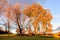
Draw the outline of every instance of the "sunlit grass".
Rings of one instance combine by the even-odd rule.
[[[0,34],[0,36],[15,36],[15,34]]]
[[[39,35],[31,36],[20,36],[14,35],[16,36],[8,36],[10,37],[6,36],[0,36],[0,40],[60,40],[60,38],[55,38],[51,36],[43,36]]]

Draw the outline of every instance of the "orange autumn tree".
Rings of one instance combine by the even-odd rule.
[[[8,29],[8,35],[9,33],[10,25],[10,21],[12,17],[11,16],[11,11],[12,7],[11,6],[6,8],[6,12],[5,16],[7,17],[7,21]]]
[[[28,8],[24,10],[24,14],[28,16],[29,17],[34,17],[38,16],[39,13],[43,13],[43,15],[45,11],[42,6],[39,5],[41,4],[32,4],[32,5],[28,7]]]
[[[32,23],[34,27],[34,32],[37,33],[38,24],[39,22],[42,22],[42,30],[46,30],[47,23],[48,23],[48,26],[50,25],[50,23],[48,23],[48,21],[50,22],[51,19],[52,19],[52,15],[49,15],[48,18],[44,16],[47,16],[46,14],[48,14],[48,13],[46,13],[46,10],[40,4],[33,4],[26,9],[24,10],[24,14],[30,18],[34,18],[32,20],[34,20],[33,23]],[[49,18],[49,17],[51,17]],[[49,19],[49,20],[48,20]]]
[[[16,21],[16,22],[20,31],[19,30],[20,33],[18,34],[21,34],[20,22],[20,12],[21,14],[20,10],[20,6],[17,2],[14,6],[14,12],[16,19],[15,17]]]
[[[8,5],[8,0],[0,0],[0,16],[3,16],[1,15],[5,16],[5,12]],[[5,27],[5,32],[7,29],[7,27]],[[3,19],[3,21],[4,21],[4,20]]]
[[[49,30],[50,34],[52,31],[52,24],[51,23],[52,17],[51,13],[46,11],[45,14],[42,13],[38,15],[38,16],[35,20],[33,24],[35,24],[33,25],[38,24],[36,26],[38,25],[39,22],[42,22],[42,28],[43,32],[45,32]],[[37,27],[36,27],[36,31],[37,31]]]
[[[53,25],[51,23],[52,18],[53,18],[51,13],[49,9],[46,9],[46,16],[45,17],[47,22],[46,22],[48,26],[46,31],[49,33],[53,32],[52,31],[52,27]]]
[[[41,4],[32,4],[32,5],[25,10],[24,9],[24,14],[28,16],[30,18],[34,17],[32,18],[34,18],[33,25],[35,30],[34,31],[36,34],[38,23],[42,18],[41,17],[38,19],[39,21],[36,20],[38,16],[38,15],[43,14],[45,13],[45,11],[42,6],[39,5]],[[40,15],[42,16],[44,15]]]
[[[10,5],[7,9],[6,7],[6,13],[7,11],[6,15],[8,19],[8,23],[10,23],[9,20],[11,20],[16,23],[19,29],[19,34],[21,33],[20,29],[21,31],[20,24],[20,6],[17,2],[15,5],[11,6]]]

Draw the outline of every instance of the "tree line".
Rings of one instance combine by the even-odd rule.
[[[37,31],[39,22],[41,23],[43,32],[52,32],[52,26],[51,21],[53,17],[52,18],[52,14],[51,14],[49,9],[46,9],[39,4],[40,3],[35,3],[29,6],[25,9],[24,8],[23,13],[22,13],[21,12],[20,5],[21,4],[17,3],[13,5],[10,5],[7,0],[0,0],[0,14],[1,16],[3,12],[4,12],[6,19],[7,17],[7,20],[8,32],[10,27],[10,22],[11,20],[16,23],[19,29],[17,30],[19,30],[19,34],[21,34],[23,29],[21,27],[21,20],[20,22],[21,16],[20,18],[21,14],[23,14],[24,14],[23,19],[24,22],[26,18],[24,17],[26,16],[31,19],[29,21],[28,23],[31,23],[33,25],[34,31],[33,33],[36,34],[37,34],[38,29]],[[29,28],[28,32],[31,33],[32,33],[31,31],[31,27],[30,29],[31,25],[28,25],[28,30]]]

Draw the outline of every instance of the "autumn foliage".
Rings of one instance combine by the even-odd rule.
[[[37,33],[38,30],[37,30],[39,22],[41,22],[41,25],[42,25],[42,30],[43,30],[43,32],[51,32],[52,31],[52,24],[51,24],[52,16],[49,9],[46,9],[39,4],[38,3],[32,4],[31,6],[29,6],[26,9],[22,10],[23,13],[21,13],[21,10],[20,10],[20,4],[19,3],[16,3],[17,4],[11,5],[7,2],[7,0],[0,0],[0,14],[1,12],[5,12],[5,17],[7,17],[7,21],[8,21],[8,30],[10,28],[10,23],[12,21],[15,22],[17,25],[18,26],[18,30],[20,32],[20,29],[21,29],[21,21],[20,21],[21,18],[23,20],[25,21],[26,18],[25,16],[27,16],[28,18],[31,18],[30,22],[32,22],[31,24],[33,25],[34,28],[34,33]],[[33,32],[31,32],[31,29],[29,24],[29,30],[28,30],[30,34]],[[23,16],[24,19],[23,19],[20,17],[21,16],[21,14],[24,14],[25,16]],[[49,30],[47,31],[47,30]],[[9,31],[9,30],[8,31]]]
[[[24,14],[30,18],[34,17],[32,18],[35,18],[31,20],[34,20],[32,24],[33,24],[35,31],[34,29],[35,34],[37,31],[38,23],[41,22],[42,22],[42,30],[46,31],[47,24],[49,28],[51,24],[50,24],[52,17],[52,16],[49,10],[44,9],[40,4],[32,4],[32,5],[28,7],[28,8],[24,10]],[[52,30],[52,29],[51,28],[51,30]]]

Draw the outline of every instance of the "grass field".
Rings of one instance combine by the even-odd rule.
[[[10,37],[6,36],[0,36],[0,40],[60,40],[60,38],[56,38],[49,36],[43,36],[37,35],[35,36],[8,36]]]

